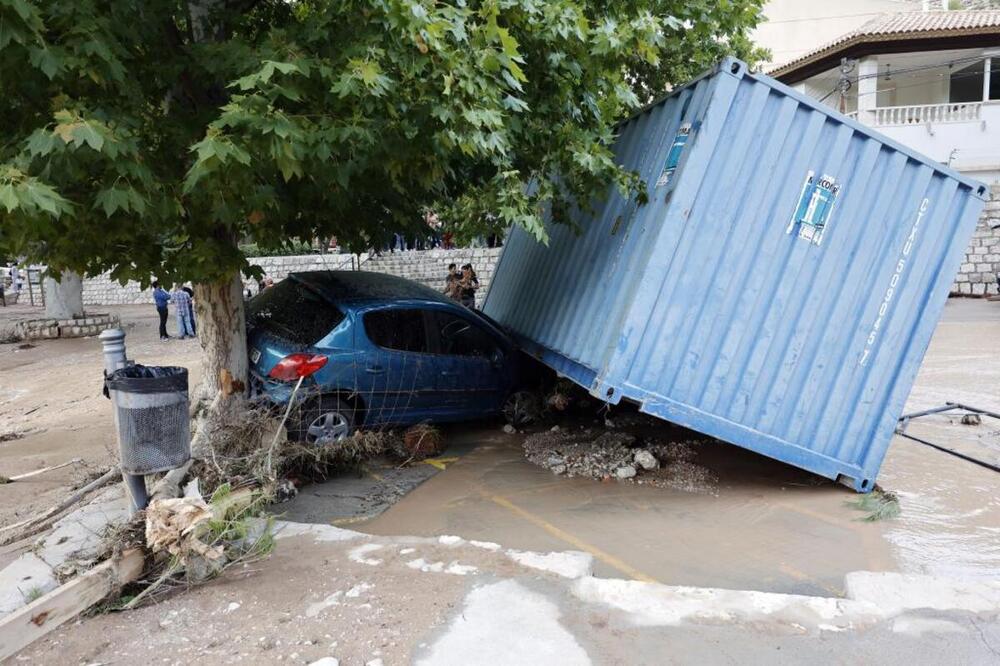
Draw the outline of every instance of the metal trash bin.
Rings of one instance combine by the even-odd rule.
[[[184,464],[190,457],[190,432],[188,406],[188,372],[186,368],[133,365],[118,369],[107,378],[106,387],[115,406],[120,452],[121,469],[125,474],[144,475],[171,470]]]

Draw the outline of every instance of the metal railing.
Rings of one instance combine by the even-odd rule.
[[[954,103],[919,105],[880,107],[860,113],[856,111],[847,114],[850,118],[859,119],[865,123],[875,127],[915,125],[922,124],[968,122],[981,120],[983,102],[973,102],[971,103]]]

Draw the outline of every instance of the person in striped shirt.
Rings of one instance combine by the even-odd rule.
[[[171,295],[171,299],[175,305],[178,330],[178,336],[181,340],[187,337],[195,337],[192,318],[192,303],[191,296],[184,290],[180,284],[175,284]]]

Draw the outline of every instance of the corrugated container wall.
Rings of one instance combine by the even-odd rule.
[[[622,124],[615,147],[617,162],[640,173],[648,185],[649,202],[641,207],[612,192],[579,220],[579,230],[550,224],[548,247],[515,228],[499,262],[483,309],[511,329],[526,349],[600,398],[615,404],[626,397],[646,412],[850,485],[862,492],[870,490],[984,201],[985,188],[765,76],[747,73],[746,64],[729,58],[707,74]]]

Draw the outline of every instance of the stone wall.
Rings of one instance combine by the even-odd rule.
[[[64,319],[45,318],[20,320],[15,323],[14,333],[20,338],[26,340],[84,337],[96,335],[108,328],[119,326],[119,319],[117,315],[105,314],[90,314],[84,317]]]
[[[358,258],[348,254],[328,254],[326,255],[309,255],[250,258],[249,262],[262,268],[265,274],[277,281],[285,278],[290,272],[333,269],[351,269],[352,259],[356,262]],[[153,302],[151,289],[142,290],[138,282],[130,282],[123,286],[106,275],[84,279],[83,298],[85,305],[107,305],[146,304]],[[253,281],[244,279],[245,285],[256,294],[257,288]],[[171,285],[162,285],[169,290]]]
[[[464,248],[466,249],[411,251],[387,253],[372,258],[363,265],[364,270],[372,270],[401,276],[423,284],[438,291],[443,291],[447,272],[447,267],[451,262],[461,266],[466,263],[472,264],[480,283],[480,288],[477,294],[477,304],[481,306],[497,264],[502,248]]]
[[[952,288],[952,294],[973,296],[994,295],[998,293],[997,275],[1000,271],[1000,184],[992,184],[991,189],[991,196],[980,219]]]
[[[465,249],[414,251],[384,253],[380,256],[360,257],[362,270],[370,270],[399,275],[419,282],[442,291],[448,263],[472,263],[480,279],[479,302],[485,294],[502,249],[478,248]],[[359,257],[347,254],[328,254],[324,255],[311,255],[250,258],[250,263],[261,267],[266,274],[278,282],[292,272],[318,270],[351,269],[358,261]],[[142,290],[136,281],[122,286],[105,275],[83,280],[83,299],[85,305],[152,304],[151,289]],[[256,284],[245,279],[246,286],[256,293]]]

